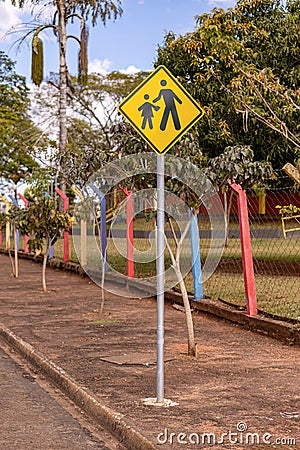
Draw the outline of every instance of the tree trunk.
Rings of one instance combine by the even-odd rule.
[[[10,248],[9,247],[8,252],[10,261],[12,269],[13,275],[15,278],[15,269],[14,260],[13,260]]]
[[[169,221],[174,241],[176,245],[176,258],[174,255],[169,244],[165,234],[165,241],[167,248],[169,252],[172,263],[172,267],[175,272],[180,288],[183,300],[185,311],[187,327],[188,337],[188,356],[197,356],[197,352],[194,335],[194,327],[192,315],[190,305],[186,288],[181,271],[180,266],[180,255],[182,247],[183,241],[189,229],[191,223],[192,215],[179,241],[177,240],[176,235],[171,219]]]
[[[228,225],[228,209],[227,196],[227,192],[225,191],[223,192],[224,206],[224,213],[225,231],[225,247],[229,246],[228,245],[229,223]]]
[[[197,356],[196,346],[195,342],[194,333],[194,328],[191,310],[190,304],[184,280],[183,281],[182,275],[180,270],[177,266],[175,270],[177,278],[178,278],[179,282],[180,288],[183,300],[185,311],[187,327],[188,337],[188,355],[191,356]]]
[[[14,226],[14,245],[15,249],[14,253],[15,261],[15,277],[18,278],[19,274],[18,254],[17,241],[17,232],[15,224]]]
[[[49,256],[50,248],[50,244],[47,244],[46,252],[45,253],[43,258],[42,273],[42,283],[43,291],[45,292],[47,291],[46,278],[46,269],[47,261]]]
[[[64,164],[65,153],[67,140],[67,73],[66,50],[67,41],[66,28],[66,13],[65,0],[57,0],[58,19],[59,27],[59,42],[60,64],[59,72],[60,80],[59,91],[60,89],[59,102],[59,150],[60,158],[62,158],[62,164]],[[66,191],[65,181],[61,185],[61,189],[64,194]]]

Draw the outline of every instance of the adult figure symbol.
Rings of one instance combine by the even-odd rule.
[[[160,129],[163,131],[166,129],[170,114],[171,116],[176,130],[180,130],[181,128],[180,122],[175,101],[179,103],[177,104],[182,104],[182,100],[174,93],[172,89],[164,88],[160,90],[158,97],[153,100],[153,104],[154,103],[158,102],[162,97],[165,103],[165,107],[160,125]],[[164,87],[168,84],[166,80],[161,80],[160,84]]]

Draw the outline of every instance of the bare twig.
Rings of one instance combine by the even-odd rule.
[[[265,117],[260,114],[252,107],[246,102],[243,99],[239,98],[239,101],[244,108],[246,110],[271,129],[279,133],[284,136],[287,140],[294,144],[298,148],[300,148],[300,140],[287,126],[277,115],[270,106],[261,94],[255,85],[253,85],[256,93],[259,93],[259,96],[264,103],[267,108],[271,113],[273,117],[278,124],[278,126],[274,125],[271,120]],[[224,90],[232,96],[233,100],[237,97],[235,93],[224,84],[219,76],[212,70],[211,71],[212,75],[216,78]],[[245,112],[235,106],[234,101],[233,106],[236,111],[241,113]]]

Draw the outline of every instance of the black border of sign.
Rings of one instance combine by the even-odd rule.
[[[204,115],[204,111],[196,102],[193,98],[186,90],[176,79],[168,69],[164,66],[160,65],[138,86],[119,104],[118,110],[127,120],[133,127],[143,138],[156,153],[162,155],[166,153],[182,136],[184,134]],[[161,151],[154,145],[140,129],[122,109],[123,106],[144,86],[153,76],[157,74],[162,69],[172,80],[177,86],[188,98],[199,111],[199,113],[179,134]]]

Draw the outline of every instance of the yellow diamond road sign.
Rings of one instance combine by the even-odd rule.
[[[197,122],[203,115],[204,111],[169,71],[163,66],[159,66],[135,89],[129,95],[119,106],[119,110],[122,114],[158,154],[164,154]]]

